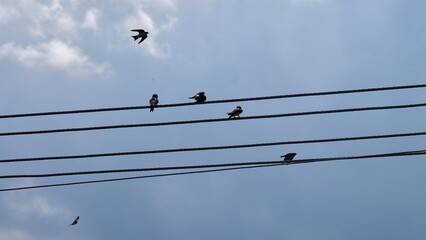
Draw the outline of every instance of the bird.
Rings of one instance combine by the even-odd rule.
[[[155,108],[158,104],[159,103],[158,96],[157,94],[153,94],[151,99],[149,100],[150,108],[150,112],[153,112],[154,110],[154,106]]]
[[[130,30],[133,31],[138,32],[138,35],[132,36],[134,38],[134,42],[135,41],[140,38],[142,39],[137,43],[139,44],[143,41],[148,37],[148,32],[144,31],[146,30],[140,29],[132,29],[134,30]]]
[[[239,119],[240,117],[240,115],[243,111],[241,107],[242,106],[237,106],[232,112],[226,113],[230,116],[227,118],[234,118],[238,116]]]
[[[75,217],[77,218],[68,226],[76,225],[77,224],[79,220],[79,216]]]
[[[201,103],[205,102],[207,98],[204,92],[200,92],[198,93],[192,97],[189,97],[189,99],[195,99],[196,103]]]
[[[284,158],[283,161],[286,165],[287,164],[291,161],[293,160],[296,155],[296,153],[288,153],[282,156],[280,157],[283,158]]]

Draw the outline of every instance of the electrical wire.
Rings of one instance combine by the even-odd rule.
[[[426,155],[426,150],[416,150],[414,151],[399,152],[389,153],[379,154],[365,155],[357,156],[337,157],[322,158],[308,159],[303,159],[289,162],[288,164],[303,164],[307,163],[324,162],[330,161],[347,160],[361,159],[374,158],[394,157],[401,156],[409,156],[422,155]]]
[[[63,186],[80,185],[85,184],[102,183],[109,182],[122,181],[138,179],[152,178],[161,177],[173,176],[182,175],[186,175],[204,173],[218,172],[235,170],[248,169],[268,167],[277,166],[284,166],[280,163],[278,164],[268,164],[264,165],[246,166],[242,167],[222,168],[206,170],[190,171],[182,172],[178,172],[163,174],[159,174],[139,176],[132,177],[114,178],[98,180],[72,182],[53,184],[39,185],[19,187],[10,188],[6,188],[0,189],[0,192],[12,191],[32,189],[41,188],[46,188]]]
[[[218,164],[198,165],[180,166],[166,167],[144,168],[122,169],[115,169],[101,170],[89,171],[67,172],[56,173],[36,174],[9,175],[0,175],[0,179],[23,178],[34,178],[57,177],[65,176],[84,175],[102,174],[119,173],[136,172],[157,171],[178,170],[189,169],[212,168],[226,167],[245,166],[253,165],[276,164],[282,164],[282,161],[266,161],[262,162],[244,162],[234,163]]]
[[[407,85],[386,87],[357,89],[334,91],[315,92],[281,95],[259,97],[243,98],[231,99],[219,100],[207,101],[201,104],[214,104],[236,102],[267,100],[285,98],[307,97],[314,96],[332,95],[343,94],[355,93],[372,92],[384,91],[397,90],[407,89],[422,88],[426,87],[426,84],[418,84],[416,85]],[[32,117],[37,116],[60,115],[70,114],[91,113],[96,112],[119,111],[128,110],[147,109],[151,106],[128,106],[126,107],[120,107],[102,108],[59,111],[44,112],[24,113],[18,114],[0,115],[0,119],[13,118]],[[156,106],[156,108],[178,107],[196,105],[198,103],[194,103],[187,103],[165,104]]]
[[[81,181],[62,183],[39,185],[28,186],[8,188],[4,188],[0,189],[0,192],[4,192],[13,191],[33,189],[77,185],[121,181],[140,179],[161,177],[183,175],[188,175],[192,174],[205,173],[236,170],[258,168],[277,166],[289,165],[296,164],[302,164],[318,162],[345,160],[365,159],[370,158],[377,158],[392,157],[407,156],[424,155],[426,154],[426,150],[416,150],[414,151],[410,151],[389,153],[379,154],[365,155],[351,156],[341,157],[319,158],[303,159],[299,160],[295,160],[288,162],[280,161],[275,164],[264,164],[247,166],[226,168],[222,168],[205,170],[182,172],[149,175],[129,177],[103,179],[99,180]]]
[[[187,152],[196,151],[219,150],[231,149],[246,148],[260,147],[273,146],[284,145],[307,144],[316,143],[339,142],[344,141],[367,140],[375,139],[396,138],[404,137],[419,136],[426,135],[426,132],[411,132],[407,133],[403,133],[380,135],[357,136],[355,137],[331,138],[319,139],[299,140],[287,141],[275,142],[261,143],[247,144],[233,145],[221,146],[199,147],[186,148],[164,149],[156,150],[136,151],[122,152],[100,153],[91,154],[71,155],[56,156],[38,157],[18,158],[4,159],[0,159],[0,163],[26,162],[33,161],[61,160],[74,159],[90,158],[134,155],[157,154],[164,153]]]
[[[219,164],[197,165],[178,166],[168,167],[143,168],[121,169],[111,169],[103,170],[85,171],[71,172],[49,173],[38,174],[4,175],[0,175],[0,179],[23,178],[35,178],[58,177],[66,176],[85,175],[104,174],[117,173],[138,172],[155,171],[178,170],[189,169],[212,168],[227,167],[246,166],[255,165],[280,164],[293,164],[308,163],[329,161],[358,159],[373,158],[390,157],[401,156],[424,155],[426,154],[426,150],[418,150],[414,151],[397,152],[380,154],[367,155],[363,155],[343,157],[319,158],[304,159],[295,161],[285,162],[281,160],[279,161],[269,161],[247,162],[242,162]]]
[[[38,130],[30,131],[8,132],[4,132],[0,133],[0,137],[3,136],[29,135],[36,134],[43,134],[56,133],[67,132],[88,131],[99,130],[114,129],[131,128],[144,127],[163,126],[174,125],[191,124],[200,123],[219,122],[230,121],[249,120],[258,119],[277,118],[298,116],[313,115],[328,114],[350,112],[371,111],[397,109],[425,107],[426,103],[416,103],[418,104],[395,105],[381,106],[371,107],[351,108],[341,109],[325,110],[302,112],[289,113],[279,114],[265,115],[249,116],[238,118],[225,118],[207,119],[195,120],[179,121],[163,122],[153,123],[131,124],[115,125],[99,126],[89,127],[67,128],[58,129]]]

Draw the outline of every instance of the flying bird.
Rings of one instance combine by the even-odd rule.
[[[240,118],[240,115],[243,111],[241,107],[242,106],[237,106],[232,112],[226,113],[230,116],[227,118],[233,118],[237,117]]]
[[[198,93],[192,97],[189,97],[189,99],[195,99],[196,103],[201,103],[205,102],[207,98],[206,97],[205,93],[204,92],[200,92]]]
[[[133,31],[138,32],[138,35],[132,36],[134,38],[134,42],[135,41],[140,38],[142,39],[137,43],[139,44],[143,41],[148,37],[148,32],[144,31],[146,30],[140,29],[132,29],[134,30],[130,30]]]
[[[284,158],[283,161],[286,165],[287,164],[293,160],[296,155],[296,153],[288,153],[282,156],[280,157],[283,158]]]
[[[153,94],[153,95],[149,102],[150,106],[150,112],[153,112],[155,107],[157,106],[159,102],[158,97],[158,95],[157,94]]]
[[[79,216],[75,217],[77,218],[68,226],[76,225],[77,224],[79,220]]]

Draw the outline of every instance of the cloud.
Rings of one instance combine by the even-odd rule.
[[[65,208],[61,206],[52,203],[42,196],[34,195],[33,196],[26,194],[11,194],[4,198],[3,200],[9,211],[13,212],[15,217],[24,216],[28,219],[28,216],[36,216],[46,218],[52,218],[59,217],[68,216],[70,215],[69,211]]]
[[[15,9],[9,8],[3,7],[5,6],[0,6],[0,24],[9,22],[20,17],[20,13]]]
[[[97,9],[93,8],[86,11],[85,18],[85,19],[82,26],[83,28],[96,30],[98,27],[98,17],[99,19],[100,11]]]
[[[9,240],[13,239],[14,240],[29,240],[33,239],[29,234],[22,230],[12,229],[0,229],[0,240]]]
[[[162,59],[170,57],[170,43],[160,43],[156,40],[161,33],[171,31],[175,26],[178,20],[177,18],[167,15],[167,21],[162,24],[157,24],[154,19],[150,14],[146,12],[142,4],[136,1],[134,8],[134,14],[124,19],[122,23],[116,29],[134,29],[142,24],[145,30],[149,32],[148,38],[144,42],[144,44],[140,46],[146,51],[153,57]]]
[[[154,4],[158,7],[163,9],[164,10],[177,10],[176,1],[177,0],[139,0],[140,2],[144,2],[148,4]]]
[[[46,196],[27,192],[14,192],[0,197],[1,205],[7,212],[8,220],[4,222],[3,226],[0,226],[0,240],[10,240],[8,239],[20,240],[53,239],[50,237],[46,237],[46,235],[52,236],[52,232],[58,232],[51,229],[46,232],[44,227],[40,228],[45,221],[46,223],[58,222],[62,224],[68,224],[68,221],[71,221],[74,216],[68,208],[50,199]],[[57,239],[63,239],[60,235],[54,238]],[[29,182],[33,182],[25,180],[20,183]],[[9,226],[23,226],[13,228]],[[27,226],[35,226],[29,228]]]
[[[45,39],[53,37],[65,36],[69,38],[77,36],[77,32],[79,24],[73,16],[71,11],[67,10],[70,8],[64,6],[59,0],[53,0],[48,4],[43,4],[37,1],[31,0],[21,0],[18,6],[11,5],[8,9],[12,9],[15,7],[20,14],[24,19],[29,32],[31,36],[37,39]]]
[[[311,6],[320,4],[324,4],[330,1],[331,0],[292,0],[292,2],[294,5],[305,6]]]
[[[177,0],[124,0],[120,2],[109,0],[94,5],[96,1],[86,1],[74,0],[70,1],[58,0],[16,0],[6,2],[0,6],[0,23],[11,22],[18,28],[19,38],[11,36],[3,37],[7,40],[0,45],[0,59],[7,59],[12,60],[30,69],[52,69],[64,72],[70,75],[93,74],[108,74],[112,72],[105,63],[100,64],[90,61],[88,54],[84,52],[87,39],[96,41],[96,46],[106,49],[111,47],[116,50],[127,49],[131,46],[134,50],[133,42],[129,41],[130,37],[130,29],[143,28],[149,32],[148,38],[137,49],[145,52],[150,56],[160,59],[168,58],[171,54],[171,46],[168,42],[161,39],[164,33],[172,31],[175,27],[178,19],[172,15],[177,9]],[[108,17],[110,12],[117,8],[121,7],[127,11],[113,13],[113,17]]]
[[[89,57],[83,54],[80,49],[68,43],[56,39],[48,42],[39,43],[34,45],[30,45],[26,47],[20,46],[13,42],[10,42],[0,46],[0,59],[8,59],[13,60],[28,68],[37,69],[51,69],[65,72],[70,75],[82,75],[95,74],[100,75],[109,74],[108,64],[98,64],[90,61]]]

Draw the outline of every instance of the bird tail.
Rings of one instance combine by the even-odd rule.
[[[138,35],[134,36],[132,36],[134,39],[135,42],[138,38]]]
[[[189,97],[188,99],[194,99],[195,97],[194,95],[193,97]]]
[[[150,112],[153,112],[154,111],[154,107],[152,106],[151,105]]]

